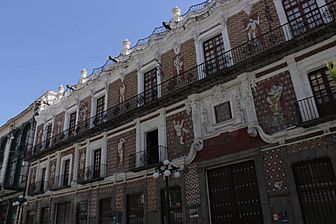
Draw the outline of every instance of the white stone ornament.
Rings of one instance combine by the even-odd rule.
[[[250,15],[253,5],[253,3],[252,2],[248,0],[248,1],[245,2],[243,10],[247,15]]]
[[[183,18],[181,16],[181,10],[180,8],[176,6],[176,8],[175,6],[172,10],[172,18],[173,16],[172,20],[175,22],[179,22],[182,21]]]
[[[121,80],[119,92],[120,96],[119,97],[119,102],[122,103],[125,101],[126,86],[124,81],[122,78]]]
[[[189,131],[183,127],[184,123],[184,120],[180,121],[176,121],[174,120],[173,122],[176,135],[178,139],[179,143],[179,144],[184,145],[185,143],[183,139],[184,139],[185,134],[189,133]]]
[[[283,91],[283,87],[281,86],[273,85],[270,90],[268,94],[267,93],[268,97],[266,99],[268,103],[273,114],[273,116],[276,121],[280,121],[283,120],[283,115],[280,103],[280,99]]]
[[[130,54],[131,53],[130,46],[131,45],[130,41],[126,38],[123,42],[123,46],[122,55],[126,56]]]
[[[246,31],[248,35],[248,37],[250,41],[256,38],[257,36],[257,30],[260,24],[260,20],[259,15],[257,19],[250,18],[249,21],[249,22],[246,27],[244,31]]]
[[[87,80],[87,71],[84,67],[81,71],[81,76],[79,82],[81,84],[85,83]]]
[[[117,150],[119,158],[119,163],[122,163],[123,162],[124,148],[124,144],[126,140],[124,138],[120,138],[119,142],[117,146]]]

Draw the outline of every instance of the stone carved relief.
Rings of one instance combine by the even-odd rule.
[[[213,101],[217,103],[218,102],[222,101],[223,98],[226,93],[226,92],[223,87],[224,86],[218,85],[212,88],[212,95],[211,97]]]
[[[89,110],[88,105],[86,101],[81,101],[79,108],[79,119],[80,121],[84,121],[88,119],[89,116],[88,113]]]
[[[248,20],[246,27],[244,30],[244,32],[247,32],[248,38],[250,41],[255,39],[257,36],[258,31],[260,23],[260,18],[259,16],[256,18],[250,17]]]
[[[209,122],[208,113],[206,109],[205,108],[202,112],[202,117],[201,121],[202,125],[202,136],[204,136],[209,132],[210,126],[209,128],[210,123]]]
[[[280,103],[280,99],[283,91],[283,87],[281,86],[273,85],[269,91],[268,96],[266,99],[273,114],[273,117],[275,121],[280,121],[284,119]]]
[[[175,131],[175,136],[176,134],[177,139],[176,139],[178,144],[183,145],[185,144],[184,138],[186,137],[184,136],[190,132],[185,128],[184,127],[184,120],[178,121],[174,120],[173,122]]]
[[[188,99],[185,103],[185,106],[187,115],[191,115],[192,113],[192,100]]]
[[[175,58],[173,64],[176,70],[176,75],[179,75],[183,70],[183,59],[180,53],[180,49],[182,47],[178,44],[175,44],[174,50],[175,56]]]
[[[118,141],[117,150],[119,159],[119,163],[120,165],[123,161],[124,153],[124,144],[126,140],[124,138],[120,138],[119,143]]]
[[[85,159],[86,155],[85,157],[85,152],[86,151],[82,150],[79,161],[79,171],[84,172],[85,164]]]
[[[123,76],[121,76],[120,80],[121,82],[120,84],[119,95],[120,93],[119,98],[119,103],[123,103],[125,100],[126,86],[124,81],[125,77]]]

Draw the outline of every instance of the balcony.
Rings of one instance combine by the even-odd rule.
[[[48,189],[51,191],[61,190],[62,189],[67,188],[71,186],[71,177],[72,175],[68,174],[70,175],[63,175],[57,176],[53,178],[49,179],[48,184]]]
[[[16,176],[12,176],[8,177],[5,179],[3,188],[4,190],[17,191],[22,191],[24,190],[27,178],[27,176],[22,175],[18,175]]]
[[[142,151],[131,154],[130,153],[129,160],[129,170],[133,172],[135,172],[154,167],[158,165],[163,161],[167,159],[169,159],[168,154],[167,147],[159,145],[155,147]]]
[[[128,122],[135,118],[154,111],[161,107],[170,105],[184,99],[189,95],[201,92],[206,90],[217,84],[223,83],[236,78],[238,74],[254,70],[276,61],[285,56],[306,48],[321,41],[328,39],[336,34],[336,0],[317,9],[307,12],[306,15],[320,15],[311,17],[308,25],[302,24],[300,16],[291,22],[272,29],[252,40],[242,44],[209,61],[203,63],[159,84],[146,92],[143,92],[127,99],[123,102],[113,106],[102,113],[78,124],[76,126],[64,131],[41,143],[34,146],[33,150],[27,155],[27,159],[37,158],[59,147],[64,147],[71,144],[75,141],[85,138],[98,132],[104,129],[111,129]],[[108,66],[97,69],[101,72],[109,72]]]
[[[324,122],[332,120],[336,118],[336,99],[325,96],[322,98],[316,99],[316,98],[312,96],[298,101],[297,102],[296,104],[299,112],[299,122],[300,126],[306,127],[318,124]]]
[[[45,193],[45,190],[46,192],[48,186],[48,182],[46,181],[39,181],[32,184],[29,184],[28,189],[28,195],[31,196]]]
[[[78,171],[78,174],[77,183],[82,184],[90,183],[91,182],[98,181],[104,179],[105,176],[106,166],[105,164],[101,164],[98,166],[90,166]]]

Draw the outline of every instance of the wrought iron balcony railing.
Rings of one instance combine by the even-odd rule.
[[[72,176],[73,175],[69,174],[67,175],[60,175],[53,178],[49,179],[48,184],[48,189],[51,191],[55,191],[57,190],[66,188],[71,186]]]
[[[29,184],[27,193],[28,193],[29,196],[31,196],[45,193],[48,189],[48,181],[39,181],[31,184]]]
[[[104,164],[101,164],[97,165],[86,167],[83,169],[79,169],[78,172],[77,183],[82,184],[84,184],[102,179],[105,177],[106,171],[106,165]]]
[[[147,150],[142,151],[134,153],[129,155],[129,170],[134,171],[140,170],[156,166],[157,165],[161,162],[167,159],[169,159],[168,154],[167,147],[159,145],[151,148],[147,148]]]
[[[299,123],[304,126],[306,125],[315,124],[315,122],[321,122],[330,120],[336,118],[336,99],[332,98],[332,99],[327,96],[322,97],[324,98],[317,99],[313,96],[300,100],[298,100],[296,104],[298,110],[297,110],[299,114]]]
[[[107,127],[106,123],[113,124],[120,122],[134,111],[140,112],[138,109],[151,108],[158,103],[162,104],[166,100],[172,99],[176,100],[185,97],[181,93],[186,90],[190,91],[195,84],[203,82],[205,80],[229,80],[230,76],[226,76],[227,72],[238,70],[245,66],[254,66],[256,57],[270,57],[268,53],[280,52],[284,51],[288,52],[292,50],[287,48],[282,49],[282,45],[293,43],[297,46],[299,40],[303,40],[309,34],[315,34],[314,39],[321,37],[321,29],[335,31],[336,7],[336,0],[326,5],[308,12],[305,15],[273,29],[224,53],[215,58],[205,62],[165,81],[146,91],[127,99],[123,102],[113,106],[102,113],[92,117],[87,120],[80,122],[74,127],[72,127],[34,146],[32,151],[27,156],[30,158],[46,153],[50,148],[54,148],[61,143],[67,142],[68,140],[83,136],[91,130],[101,127]],[[309,24],[302,24],[302,18],[310,15],[316,16],[309,16]],[[201,88],[197,86],[195,92]],[[201,86],[204,89],[206,85]]]

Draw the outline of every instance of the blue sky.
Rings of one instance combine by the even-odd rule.
[[[5,0],[0,2],[0,76],[1,80],[0,97],[0,126],[23,110],[38,97],[48,90],[56,90],[59,85],[73,84],[78,81],[81,69],[85,67],[90,74],[93,68],[98,67],[105,63],[108,55],[118,55],[122,47],[122,40],[128,38],[133,45],[138,39],[148,36],[156,26],[160,26],[162,21],[171,19],[171,9],[178,5],[182,10],[182,15],[191,5],[203,2],[202,0],[126,0],[122,1],[116,0],[99,0],[95,1],[79,0],[45,0],[15,1]]]

